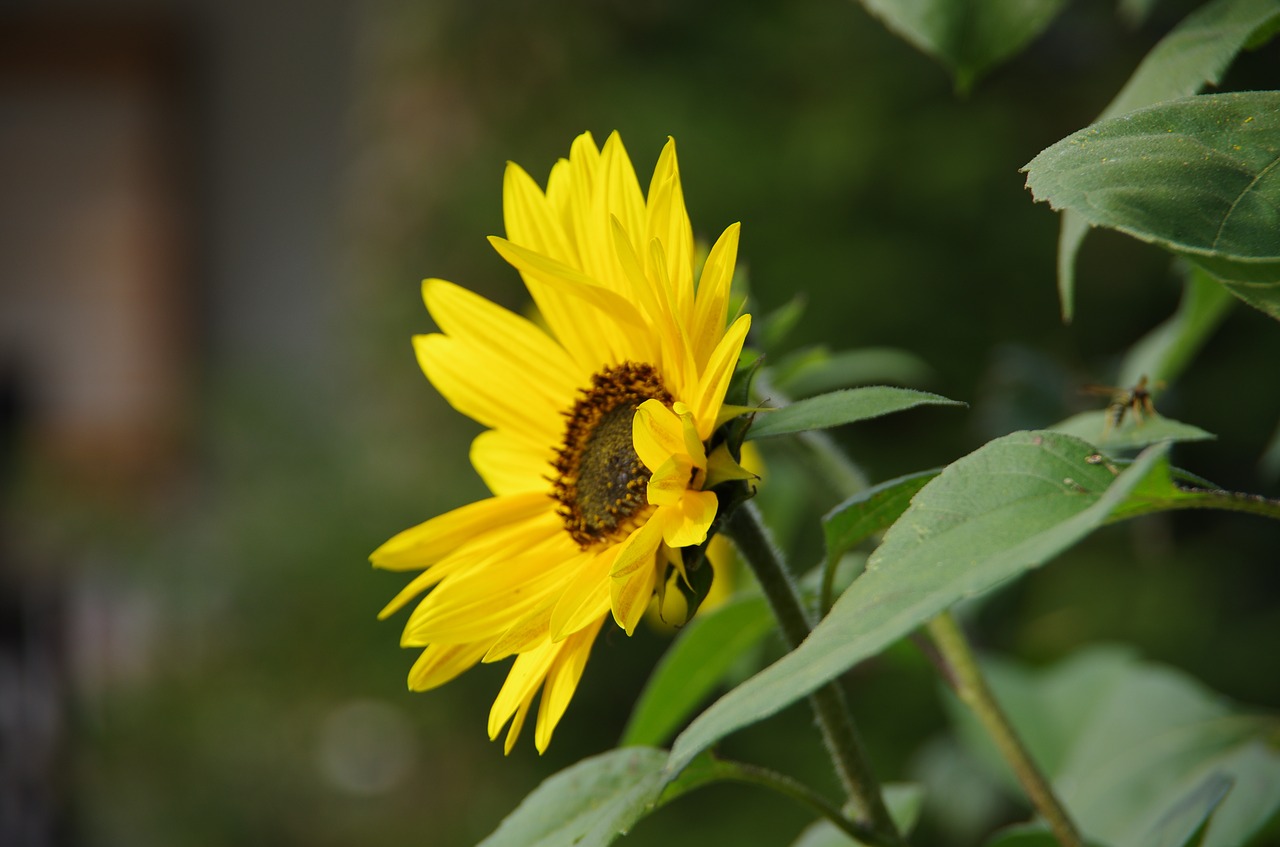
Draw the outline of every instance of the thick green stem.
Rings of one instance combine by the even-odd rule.
[[[945,612],[929,622],[927,629],[937,651],[944,677],[958,696],[976,715],[996,744],[1003,757],[1011,766],[1033,805],[1047,822],[1059,843],[1064,847],[1083,847],[1083,842],[1068,814],[1012,726],[990,689],[960,627],[950,612]]]
[[[905,844],[884,803],[879,783],[869,765],[860,736],[850,716],[843,693],[837,684],[831,683],[810,694],[809,700],[837,773],[855,810],[856,820],[867,829],[866,843],[887,847]],[[779,623],[785,642],[793,649],[810,633],[811,623],[796,587],[784,565],[780,554],[772,543],[753,503],[747,501],[729,515],[725,529],[750,565]]]

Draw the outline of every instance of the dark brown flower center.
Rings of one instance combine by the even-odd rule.
[[[651,474],[634,451],[632,429],[635,410],[646,400],[657,399],[669,406],[674,400],[662,384],[656,370],[651,365],[626,362],[594,373],[590,388],[582,389],[581,396],[566,414],[568,420],[563,445],[557,452],[552,496],[560,504],[557,510],[571,536],[584,549],[627,528],[627,521],[647,504],[646,488]]]

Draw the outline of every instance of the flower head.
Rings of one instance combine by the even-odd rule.
[[[494,739],[509,722],[505,750],[510,751],[541,688],[534,742],[543,752],[575,691],[596,635],[609,619],[631,634],[670,567],[683,571],[682,549],[703,544],[717,513],[717,497],[708,489],[709,443],[721,419],[725,394],[750,322],[745,314],[726,326],[739,226],[729,226],[711,249],[696,285],[694,247],[672,140],[662,150],[646,196],[616,132],[598,149],[590,134],[582,134],[552,170],[544,193],[518,165],[508,164],[504,184],[505,238],[490,238],[497,252],[519,271],[550,332],[456,285],[431,278],[423,284],[424,299],[441,332],[413,339],[418,360],[427,377],[455,408],[489,428],[473,441],[469,458],[493,495],[397,534],[370,556],[376,567],[422,571],[380,614],[385,618],[428,589],[405,624],[401,646],[424,648],[409,674],[409,688],[422,691],[441,685],[477,663],[516,658],[489,715],[489,735]]]

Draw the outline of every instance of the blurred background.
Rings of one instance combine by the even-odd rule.
[[[433,328],[418,296],[423,276],[450,278],[516,310],[526,305],[518,278],[483,240],[500,232],[503,162],[518,161],[540,181],[578,132],[620,130],[644,182],[668,134],[677,138],[693,226],[707,240],[738,220],[756,310],[767,313],[804,291],[809,309],[792,343],[905,348],[931,366],[919,386],[971,403],[970,410],[920,410],[838,434],[874,481],[945,463],[1012,429],[1050,424],[1093,403],[1078,387],[1111,379],[1120,353],[1174,310],[1180,286],[1164,254],[1116,235],[1096,232],[1082,253],[1075,324],[1060,324],[1054,279],[1057,216],[1032,202],[1017,168],[1099,112],[1149,47],[1195,4],[1165,0],[1142,25],[1124,25],[1111,1],[1077,0],[1031,48],[959,98],[945,73],[847,0],[643,0],[300,1],[6,2],[0,17],[0,845],[468,845],[480,839],[546,775],[615,744],[632,703],[670,635],[602,636],[572,707],[545,757],[525,737],[509,758],[485,738],[486,713],[507,668],[484,666],[425,696],[404,690],[414,653],[397,648],[402,617],[380,624],[374,616],[405,578],[369,569],[366,554],[394,532],[483,494],[465,456],[476,425],[449,409],[416,369],[409,336]],[[1243,704],[1280,707],[1277,535],[1274,526],[1242,515],[1182,514],[1114,527],[972,610],[979,644],[1038,664],[1088,644],[1124,640]],[[1025,811],[967,768],[965,754],[947,739],[936,679],[912,647],[903,644],[852,674],[858,713],[878,767],[890,780],[923,779],[932,787],[920,843],[960,846]],[[1228,488],[1280,495],[1262,459],[1280,413],[1270,362],[1280,359],[1280,327],[1238,306],[1184,378],[1156,400],[1162,412],[1218,433],[1219,441],[1179,447],[1176,462]],[[640,825],[627,844],[789,843],[808,816],[784,800],[734,786],[700,791]],[[725,753],[788,770],[833,791],[809,717],[798,707],[726,741]],[[767,457],[774,527],[800,562],[817,561],[817,517],[835,498],[789,487],[787,456]],[[1276,46],[1240,58],[1224,88],[1278,87]]]

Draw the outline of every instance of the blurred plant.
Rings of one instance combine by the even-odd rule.
[[[1155,47],[1098,122],[1048,147],[1025,167],[1033,196],[1063,210],[1059,288],[1064,318],[1072,315],[1075,255],[1087,226],[1108,227],[1169,251],[1186,283],[1176,314],[1132,346],[1119,369],[1126,398],[1142,415],[1117,415],[1113,403],[1048,428],[1004,434],[943,468],[917,471],[875,485],[824,430],[926,405],[958,404],[915,389],[859,385],[870,376],[910,382],[928,371],[908,353],[785,348],[804,308],[798,300],[757,321],[725,394],[686,405],[655,391],[602,410],[571,443],[592,444],[617,409],[635,410],[625,454],[649,499],[623,511],[643,524],[576,541],[582,551],[659,533],[650,505],[668,506],[663,479],[682,495],[714,493],[716,504],[696,533],[643,546],[643,602],[675,571],[690,575],[708,531],[730,537],[756,577],[722,605],[703,610],[681,631],[638,702],[620,748],[589,758],[545,781],[483,842],[487,845],[607,845],[650,813],[689,792],[717,781],[753,783],[797,801],[821,817],[795,844],[906,845],[926,797],[921,785],[884,785],[873,768],[839,680],[845,672],[912,636],[967,711],[955,709],[960,739],[991,766],[994,781],[1016,784],[1038,815],[1028,823],[989,835],[988,845],[1239,845],[1264,840],[1280,806],[1278,719],[1231,708],[1177,672],[1141,663],[1123,651],[1084,651],[1039,674],[996,664],[989,678],[950,609],[1044,564],[1112,522],[1178,510],[1217,509],[1280,519],[1280,501],[1227,491],[1169,463],[1170,445],[1213,437],[1161,413],[1147,386],[1175,384],[1238,299],[1280,320],[1280,91],[1197,95],[1244,49],[1263,45],[1280,30],[1280,8],[1271,0],[1214,0],[1195,11]],[[934,0],[898,5],[864,1],[892,29],[945,62],[963,91],[1047,27],[1064,3],[1004,4]],[[783,443],[803,472],[843,498],[821,521],[825,553],[811,576],[795,580],[744,476],[702,477],[717,448],[735,469],[744,443]],[[595,270],[499,246],[533,291],[545,285],[601,300],[604,292],[631,294],[643,328],[678,310],[653,297],[652,270],[665,267],[661,248],[645,257],[637,233],[662,246],[665,229],[642,228],[623,214],[588,249],[605,251]],[[843,793],[837,802],[787,774],[714,755],[721,740],[807,698]],[[775,624],[789,652],[698,713],[704,697],[736,677]],[[563,210],[541,218],[543,246],[559,244],[550,234],[580,218]],[[630,633],[642,607],[612,593],[616,621]],[[496,628],[467,653],[471,665],[505,637]],[[678,317],[664,344],[699,339]],[[577,483],[582,463],[556,466],[562,488]],[[695,609],[707,584],[677,579]],[[538,625],[539,645],[570,634],[562,627]],[[549,610],[569,594],[560,584],[539,595]],[[564,496],[567,530],[577,528],[574,496]],[[556,337],[566,345],[575,325],[550,321]],[[799,500],[801,483],[782,479],[771,484]],[[689,274],[673,296],[694,298]],[[1141,17],[1151,4],[1130,3],[1123,13]],[[617,344],[644,343],[627,329]],[[449,399],[470,414],[462,390]],[[512,736],[533,696],[529,686]],[[608,198],[607,180],[590,189]],[[713,334],[726,333],[723,313]]]

